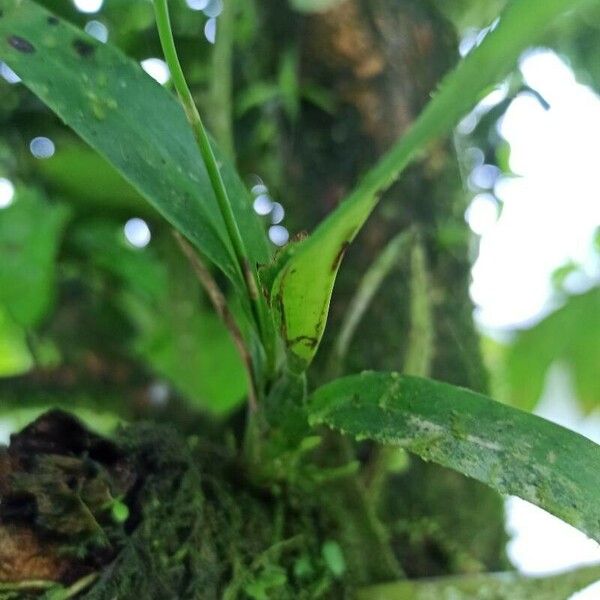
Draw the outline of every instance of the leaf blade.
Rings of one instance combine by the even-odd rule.
[[[371,439],[384,444],[398,445],[420,456],[483,482],[501,493],[516,495],[537,505],[583,531],[596,540],[600,540],[600,446],[580,435],[538,417],[507,406],[465,389],[430,380],[388,373],[367,372],[337,380],[318,389],[308,400],[311,425],[323,424],[360,439]]]
[[[5,10],[0,23],[0,58],[19,74],[25,84],[89,144],[112,164],[171,224],[188,238],[234,282],[243,285],[242,276],[233,254],[204,165],[181,107],[171,94],[143,72],[139,65],[109,45],[102,44],[29,0],[1,0],[0,7]],[[270,252],[264,231],[252,209],[247,191],[234,170],[215,148],[226,185],[230,190],[236,216],[252,261],[267,262]]]
[[[508,399],[511,404],[525,410],[533,410],[541,397],[550,366],[559,363],[564,365],[570,372],[581,408],[588,413],[600,404],[600,378],[597,373],[600,357],[600,287],[595,287],[585,292],[568,297],[563,305],[530,328],[518,331],[516,337],[507,350],[504,366],[508,391]]]
[[[56,264],[58,252],[71,211],[64,204],[49,204],[32,189],[18,188],[14,204],[0,211],[0,303],[16,324],[26,329],[35,327],[46,315],[54,300],[56,283]]]

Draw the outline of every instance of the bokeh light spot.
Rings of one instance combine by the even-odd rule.
[[[204,29],[204,33],[206,38],[209,42],[209,43],[214,44],[216,40],[217,28],[217,22],[216,18],[209,18],[205,25]]]
[[[186,2],[187,6],[193,10],[195,10],[199,11],[203,10],[208,6],[209,2],[209,0],[186,0]]]
[[[101,22],[96,20],[92,20],[87,23],[84,28],[85,32],[92,37],[103,43],[107,42],[109,33],[107,27]]]
[[[465,213],[465,218],[472,231],[478,235],[482,235],[488,231],[496,224],[498,217],[498,203],[492,194],[483,193],[475,196]]]
[[[47,159],[53,156],[55,152],[55,144],[49,137],[39,136],[32,139],[29,146],[31,152],[34,157],[40,159]]]
[[[155,381],[148,387],[148,398],[150,403],[153,407],[162,408],[168,404],[170,395],[170,389],[168,383],[161,381]]]
[[[469,177],[469,186],[475,190],[481,189],[482,190],[488,190],[493,188],[500,174],[500,170],[497,166],[489,164],[482,164],[474,168]]]
[[[261,182],[256,184],[251,188],[251,193],[255,196],[268,193],[268,189],[266,185]]]
[[[206,6],[203,11],[206,16],[210,18],[216,18],[222,13],[223,9],[223,4],[222,0],[210,0]]]
[[[137,248],[144,248],[151,242],[151,232],[146,222],[140,218],[132,218],[125,223],[124,230],[124,234],[127,241],[133,246]]]
[[[271,221],[274,226],[282,222],[285,216],[285,211],[283,206],[280,203],[276,202],[272,204],[271,217]]]
[[[146,73],[162,85],[166,84],[170,78],[170,72],[166,62],[158,58],[149,58],[141,61],[141,66]]]
[[[6,208],[11,205],[14,200],[15,193],[15,189],[13,183],[9,180],[5,178],[0,178],[0,209]]]
[[[267,194],[259,194],[255,199],[253,205],[254,211],[259,215],[263,216],[268,215],[272,211],[273,207],[273,203]]]
[[[86,13],[95,13],[99,11],[103,6],[104,0],[73,0],[73,3],[77,9],[81,12]]]
[[[0,74],[7,82],[11,84],[15,84],[21,82],[21,79],[6,63],[0,62]]]
[[[270,227],[268,232],[269,238],[271,242],[278,246],[283,246],[288,242],[289,238],[289,234],[288,230],[284,227],[280,225],[275,225]]]

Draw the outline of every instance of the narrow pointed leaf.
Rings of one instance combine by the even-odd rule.
[[[298,247],[276,280],[272,295],[278,308],[282,331],[298,368],[305,368],[311,361],[316,351],[325,327],[331,295],[339,266],[346,248],[360,229],[377,203],[380,193],[389,187],[399,176],[405,167],[435,139],[450,132],[463,115],[472,108],[487,90],[509,72],[524,49],[535,42],[559,15],[595,0],[516,0],[509,3],[495,29],[489,33],[479,47],[472,51],[443,82],[440,89],[408,132],[367,174],[347,199]]]
[[[235,282],[242,284],[242,277],[235,260],[207,173],[182,109],[173,95],[144,73],[138,64],[110,45],[103,44],[45,10],[30,0],[0,0],[0,56],[23,80],[28,87],[91,146],[108,160],[171,224],[188,238]],[[246,190],[233,169],[217,151],[225,183],[229,190],[235,214],[251,259],[258,263],[268,260],[269,249],[264,232],[252,209]],[[102,180],[94,183],[101,187]]]
[[[501,493],[516,495],[546,510],[600,541],[600,446],[582,436],[536,416],[502,404],[465,389],[425,379],[388,373],[367,372],[337,380],[317,390],[309,399],[310,420],[313,425],[324,424],[359,439],[370,439],[381,443],[403,447],[425,459],[453,469],[487,484]]]

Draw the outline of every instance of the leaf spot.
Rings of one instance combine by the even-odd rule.
[[[78,55],[85,58],[90,57],[96,50],[95,46],[85,40],[81,39],[77,39],[73,41],[73,46]]]
[[[341,262],[350,243],[349,241],[344,241],[335,257],[331,267],[331,271],[335,273],[338,269]]]
[[[35,47],[27,40],[19,36],[15,35],[8,36],[8,42],[11,47],[20,52],[30,54],[35,52]]]

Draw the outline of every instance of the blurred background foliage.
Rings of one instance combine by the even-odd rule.
[[[15,418],[57,403],[75,410],[127,418],[161,412],[171,402],[219,416],[230,413],[245,397],[245,377],[233,347],[176,246],[168,228],[115,170],[85,145],[20,84],[6,65],[1,66],[0,88],[0,238],[0,412]],[[274,197],[286,198],[279,148],[281,131],[293,126],[302,107],[328,112],[336,110],[336,98],[326,89],[298,77],[298,55],[292,44],[281,55],[270,54],[261,33],[264,6],[253,0],[237,2],[232,27],[223,26],[212,46],[211,21],[221,28],[220,1],[172,1],[174,31],[197,102],[224,147],[233,152],[250,188],[258,182],[250,174],[259,172]],[[600,282],[586,279],[579,264],[568,264],[556,272],[554,310],[529,329],[511,332],[509,343],[484,342],[495,375],[497,398],[531,411],[540,399],[549,367],[558,362],[568,365],[580,403],[589,412],[600,404]],[[457,131],[456,140],[467,194],[494,193],[494,182],[500,175],[510,177],[510,148],[496,127],[514,98],[530,93],[544,106],[545,98],[525,84],[518,67],[502,85],[496,101],[481,103]],[[138,62],[161,56],[150,3],[144,0],[108,0],[94,15],[80,11],[72,0],[46,0],[40,3],[92,33],[103,35]],[[547,36],[543,44],[559,53],[571,65],[580,81],[600,92],[600,9],[597,5],[564,22]],[[465,53],[480,38],[504,4],[503,0],[435,0],[435,4],[457,27]],[[125,237],[124,225],[134,218],[142,219],[151,233],[151,241]],[[32,154],[29,141],[40,136],[53,142],[53,154],[43,159]],[[300,11],[322,10],[337,0],[289,0]],[[487,182],[473,181],[472,172],[483,165],[489,166]],[[216,76],[228,68],[232,50],[232,78]],[[576,293],[569,283],[577,279]]]

